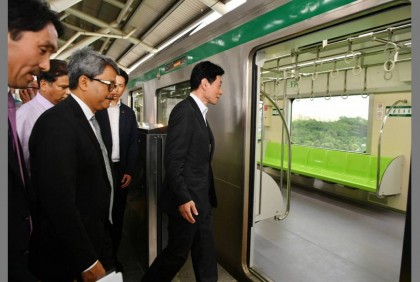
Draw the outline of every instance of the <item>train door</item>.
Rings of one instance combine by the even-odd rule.
[[[252,212],[249,228],[248,268],[263,281],[399,281],[409,180],[411,145],[411,29],[410,7],[400,7],[360,18],[257,50],[253,61],[255,82],[253,104],[255,127],[252,142],[255,150],[251,160]]]

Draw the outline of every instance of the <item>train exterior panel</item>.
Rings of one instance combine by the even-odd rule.
[[[158,90],[179,83],[188,81],[193,65],[202,60],[209,60],[223,67],[225,71],[223,78],[223,94],[217,106],[211,106],[207,116],[216,140],[216,146],[213,164],[219,205],[214,214],[215,233],[219,262],[239,281],[264,279],[271,280],[262,273],[252,270],[253,244],[252,229],[258,204],[254,198],[258,194],[256,184],[261,150],[265,150],[263,139],[282,140],[285,136],[280,134],[284,128],[278,114],[273,114],[273,108],[261,97],[259,92],[278,93],[277,101],[290,127],[292,104],[304,98],[343,96],[343,86],[345,82],[345,95],[363,94],[369,96],[369,118],[367,142],[365,153],[375,155],[378,147],[379,131],[386,109],[397,100],[406,100],[406,105],[411,105],[411,84],[410,61],[397,63],[393,79],[383,79],[383,61],[379,64],[372,62],[367,74],[347,76],[353,69],[341,71],[338,78],[332,80],[331,75],[336,69],[335,63],[326,61],[321,67],[330,69],[326,74],[321,72],[305,77],[304,66],[298,66],[292,51],[322,42],[325,46],[343,36],[358,35],[405,23],[410,17],[410,1],[387,1],[383,0],[361,1],[343,0],[327,1],[316,0],[312,1],[249,1],[235,12],[235,21],[222,20],[202,30],[158,54],[132,73],[129,85],[130,92],[141,88],[144,94],[143,103],[144,109],[143,120],[151,125],[159,123],[157,109],[158,98],[156,94]],[[388,156],[403,156],[401,193],[382,199],[374,194],[335,186],[328,181],[322,184],[328,192],[342,191],[341,196],[350,196],[357,200],[365,200],[403,213],[406,209],[411,147],[411,119],[407,113],[408,118],[395,119],[389,118],[381,145],[381,154]],[[269,60],[282,55],[289,62],[282,65],[278,62],[273,68],[294,65],[303,71],[298,84],[291,84],[293,72],[272,72],[272,77],[264,77],[263,71],[270,68]],[[263,124],[264,137],[259,136],[258,128],[259,112],[257,105],[260,101],[270,112]],[[303,186],[317,186],[319,182],[292,174],[293,181]],[[308,51],[299,55],[313,62],[320,58]],[[342,49],[345,57],[349,50],[346,44]],[[283,93],[279,88],[286,89],[287,96],[280,97]],[[285,199],[280,205],[286,206]],[[263,56],[262,63],[257,62]]]

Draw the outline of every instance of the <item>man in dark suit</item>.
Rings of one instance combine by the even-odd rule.
[[[124,214],[127,197],[127,191],[136,172],[136,166],[139,150],[137,127],[137,123],[134,111],[129,107],[121,102],[121,97],[125,91],[128,80],[128,74],[120,68],[119,73],[116,78],[116,88],[113,93],[113,99],[108,109],[99,111],[95,114],[100,126],[105,145],[107,146],[108,152],[111,156],[114,172],[115,189],[114,190],[114,200],[112,216],[113,222],[111,230],[115,256],[116,258],[121,238]],[[121,264],[117,261],[118,269],[122,270]]]
[[[36,277],[42,281],[72,281],[76,279],[86,281],[95,281],[104,276],[105,272],[114,268],[110,232],[113,183],[109,157],[102,139],[98,124],[94,117],[94,113],[109,106],[115,86],[115,80],[118,68],[113,60],[88,48],[84,48],[73,53],[68,64],[69,86],[71,93],[65,100],[46,111],[39,117],[33,129],[29,142],[31,174],[36,200],[36,219],[30,243],[29,265]]]
[[[168,245],[152,264],[141,281],[171,281],[187,259],[190,251],[192,259],[196,281],[217,281],[217,261],[212,229],[212,208],[217,206],[211,163],[214,150],[214,139],[209,125],[206,119],[207,104],[215,105],[222,94],[221,88],[224,71],[221,67],[206,60],[197,64],[192,70],[190,82],[192,94],[176,105],[170,114],[164,160],[165,164],[165,176],[164,187],[160,201],[161,207],[168,215]]]
[[[56,14],[50,10],[48,4],[34,0],[8,0],[8,86],[15,88],[26,88],[33,79],[33,75],[38,75],[41,70],[48,71],[50,67],[50,55],[56,51],[58,36],[62,34],[63,28]],[[29,271],[28,266],[28,257],[29,239],[32,227],[32,193],[19,139],[16,133],[16,106],[11,91],[8,95],[9,102],[8,109],[8,217],[8,281],[37,281]]]

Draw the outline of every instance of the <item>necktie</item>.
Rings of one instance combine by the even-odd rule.
[[[13,148],[17,158],[19,165],[20,172],[23,183],[25,184],[25,180],[23,170],[22,161],[19,148],[19,140],[17,135],[16,124],[16,107],[14,99],[11,93],[9,91],[8,96],[8,116],[10,124],[12,135],[12,140]]]
[[[111,190],[111,197],[110,201],[109,218],[110,222],[112,223],[112,210],[114,194],[113,191],[113,179],[109,160],[106,148],[103,141],[101,133],[100,127],[95,117],[96,116],[92,116],[91,121],[95,129],[95,133],[97,138],[100,145],[100,146],[104,160],[107,174],[109,182],[110,182]]]
[[[202,113],[206,126],[207,126],[206,113],[207,115],[208,108],[205,108]]]

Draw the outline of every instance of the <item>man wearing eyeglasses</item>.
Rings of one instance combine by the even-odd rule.
[[[114,263],[110,233],[113,187],[112,174],[110,168],[110,159],[107,153],[94,115],[97,111],[108,108],[111,100],[118,68],[113,60],[89,48],[83,48],[73,53],[68,64],[69,86],[71,93],[66,99],[43,113],[35,124],[29,141],[31,176],[37,200],[36,209],[38,219],[35,224],[30,246],[30,268],[40,281],[72,281],[76,279],[84,281],[96,281],[114,268]]]
[[[37,77],[37,81],[39,86],[39,95],[35,95],[33,99],[22,105],[16,112],[16,123],[18,136],[21,141],[22,148],[26,165],[29,171],[29,153],[28,144],[30,135],[33,127],[36,121],[43,112],[57,104],[65,98],[70,93],[69,88],[69,81],[66,61],[54,59],[50,59],[50,70],[41,72]]]
[[[112,236],[115,258],[117,258],[118,251],[122,233],[124,213],[127,199],[127,191],[132,181],[136,171],[136,165],[138,157],[139,147],[137,135],[137,123],[134,111],[129,107],[121,102],[121,97],[125,90],[129,78],[127,73],[120,68],[119,73],[116,78],[116,88],[113,92],[114,96],[109,108],[106,110],[96,112],[96,117],[102,129],[102,135],[105,143],[111,156],[114,172],[115,182],[113,212]],[[118,270],[122,270],[122,265],[116,260]]]

